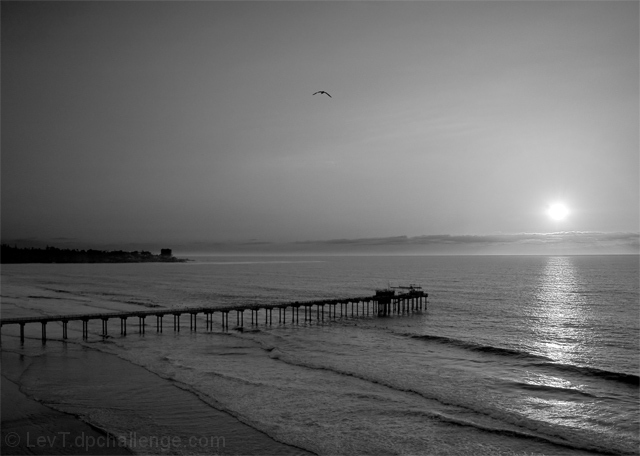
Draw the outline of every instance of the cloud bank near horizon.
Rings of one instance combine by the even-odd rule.
[[[252,239],[243,242],[223,241],[204,241],[152,243],[134,243],[110,244],[90,243],[71,238],[40,239],[34,238],[9,240],[3,243],[25,247],[41,247],[48,245],[65,248],[91,248],[141,250],[158,250],[162,248],[172,248],[176,254],[351,254],[448,255],[452,254],[473,255],[511,254],[522,255],[545,255],[564,254],[568,255],[591,254],[640,254],[640,233],[633,232],[563,231],[565,232],[467,235],[446,235],[396,236],[388,237],[299,241],[288,243],[279,243]]]
[[[334,247],[339,247],[343,249],[375,249],[380,247],[384,250],[393,251],[397,249],[399,253],[466,254],[567,254],[620,253],[631,254],[640,252],[640,234],[628,232],[595,232],[571,231],[569,232],[500,234],[478,235],[425,235],[412,237],[402,236],[381,238],[341,239],[322,241],[312,241],[300,243],[304,245]]]

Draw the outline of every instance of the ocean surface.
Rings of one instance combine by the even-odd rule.
[[[235,331],[236,312],[229,314],[230,330],[223,331],[219,314],[214,314],[214,330],[205,330],[204,315],[200,316],[196,332],[190,331],[188,314],[181,318],[180,332],[173,331],[173,319],[165,316],[162,334],[156,332],[155,317],[148,318],[145,335],[138,334],[137,319],[129,319],[126,337],[120,335],[119,320],[109,320],[109,338],[102,339],[100,321],[91,323],[89,341],[82,341],[80,322],[69,322],[69,339],[63,343],[60,324],[47,325],[48,344],[40,344],[40,324],[26,325],[26,344],[20,346],[17,327],[2,327],[3,381],[12,380],[23,394],[55,410],[70,413],[111,434],[135,452],[146,454],[227,454],[235,452],[339,455],[360,454],[509,455],[637,454],[640,442],[639,379],[640,325],[639,256],[503,256],[193,257],[194,262],[173,264],[2,265],[2,317],[182,307],[285,302],[373,295],[376,288],[417,284],[430,294],[426,311],[382,317],[361,315],[333,320],[292,323],[288,313],[286,323],[265,325],[264,310],[253,327],[247,311],[244,317],[245,332]],[[256,431],[254,438],[216,420],[222,411]]]

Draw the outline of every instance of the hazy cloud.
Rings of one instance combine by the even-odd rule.
[[[1,214],[3,240],[32,238],[55,245],[92,244],[134,250],[179,247],[193,251],[280,251],[412,253],[563,252],[584,248],[604,252],[638,250],[633,237],[585,232],[638,232],[640,182],[638,178],[638,2],[535,2],[256,2],[126,2],[12,2],[2,2],[2,169]],[[560,222],[547,216],[546,207],[557,200],[567,204],[572,214]],[[499,233],[529,234],[465,236],[435,233]],[[318,90],[327,90],[334,98],[311,96]],[[306,238],[337,240],[293,244]],[[255,244],[251,239],[292,244]],[[578,234],[534,234],[562,230]]]
[[[412,237],[402,236],[379,238],[339,239],[320,241],[309,241],[297,243],[311,247],[340,250],[379,251],[422,254],[435,253],[449,254],[458,253],[492,254],[499,253],[542,254],[565,253],[569,254],[598,253],[640,253],[640,233],[616,232],[611,233],[601,232],[570,231],[569,232],[500,234],[478,235],[428,235]]]
[[[468,235],[425,235],[412,237],[400,236],[369,238],[314,240],[286,243],[271,242],[254,239],[242,241],[208,241],[149,243],[102,244],[98,245],[71,239],[40,239],[34,238],[3,241],[12,245],[16,244],[21,247],[41,247],[48,245],[70,248],[97,248],[159,251],[160,248],[171,248],[178,253],[229,254],[285,254],[341,254],[362,255],[377,254],[421,255],[476,254],[480,255],[503,254],[538,254],[542,255],[565,254],[640,254],[640,233],[628,232],[604,232],[566,231],[565,232]]]

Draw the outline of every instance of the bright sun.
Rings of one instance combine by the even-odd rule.
[[[550,205],[547,211],[547,213],[552,219],[557,220],[562,220],[566,218],[569,213],[569,209],[565,205],[561,203],[555,203]]]

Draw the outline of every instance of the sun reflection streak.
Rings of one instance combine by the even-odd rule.
[[[535,350],[542,355],[563,363],[574,363],[582,361],[584,344],[589,335],[587,330],[589,317],[582,294],[580,292],[580,281],[571,257],[549,257],[536,294],[536,305],[532,321],[534,334],[538,335]]]
[[[584,421],[584,417],[593,415],[595,406],[593,404],[562,400],[534,397],[529,397],[525,402],[529,407],[529,417],[548,422],[553,422],[559,425],[568,426],[585,430],[586,429],[598,430],[598,426],[594,424],[590,426],[585,425]]]
[[[608,342],[599,331],[593,330],[601,323],[602,313],[598,313],[598,302],[594,296],[594,279],[580,263],[581,259],[569,256],[546,257],[535,272],[538,279],[528,304],[529,329],[533,335],[526,347],[529,352],[547,358],[533,361],[528,360],[515,381],[514,399],[511,405],[513,411],[545,426],[557,427],[587,442],[596,442],[605,446],[623,445],[633,448],[637,445],[637,414],[630,410],[626,404],[617,400],[618,385],[610,384],[590,375],[588,368],[594,365],[592,347]],[[611,437],[610,428],[616,426],[615,438]],[[621,413],[629,420],[620,420]]]

